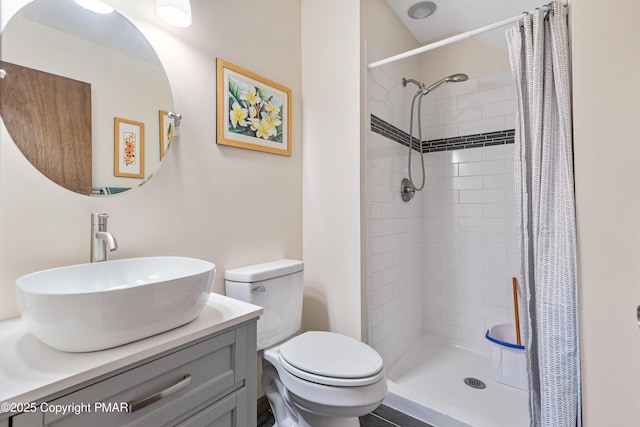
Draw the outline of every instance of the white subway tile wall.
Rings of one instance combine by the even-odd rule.
[[[423,279],[427,285],[423,288],[424,308],[424,332],[446,337],[461,345],[487,351],[487,345],[483,333],[495,324],[514,321],[511,288],[511,278],[519,274],[512,164],[513,144],[475,148],[463,150],[465,155],[452,151],[427,154],[438,164],[437,170],[450,172],[436,176],[430,189],[430,193],[423,198],[423,210],[431,214],[423,217]],[[458,196],[451,196],[451,183],[461,177],[474,179],[469,186],[454,189]],[[438,193],[446,194],[449,202],[441,202]],[[443,168],[442,164],[458,165],[456,174],[456,168]]]
[[[402,202],[399,183],[407,174],[408,147],[367,128],[366,134],[366,218],[368,342],[382,355],[387,366],[391,366],[424,333],[442,336],[462,345],[488,351],[483,332],[495,324],[513,321],[511,278],[519,273],[513,187],[513,144],[434,152],[425,155],[426,171],[426,187],[409,203]],[[514,88],[508,72],[459,83],[444,85],[424,99],[423,112],[427,124],[423,128],[423,140],[429,140],[513,129],[515,105]],[[401,84],[402,76],[392,64],[368,72],[367,93],[367,116],[373,115],[408,134],[410,103],[416,88],[404,88]],[[422,178],[418,152],[413,152],[412,175],[418,185]]]
[[[422,131],[423,139],[434,139],[496,131],[514,128],[516,107],[515,90],[510,72],[506,72],[478,78],[471,78],[465,82],[445,84],[424,99],[423,110],[430,113],[424,117]],[[386,88],[393,90],[392,86]],[[385,116],[378,116],[386,119]]]

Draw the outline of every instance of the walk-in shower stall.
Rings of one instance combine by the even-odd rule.
[[[383,355],[389,382],[387,404],[439,427],[524,427],[529,425],[582,426],[575,203],[572,155],[571,86],[569,43],[565,3],[554,1],[532,11],[386,58],[376,50],[375,41],[388,50],[388,39],[382,39],[369,28],[366,46],[367,71],[365,88],[367,128],[365,139],[367,342]],[[503,45],[484,45],[476,39],[464,47],[452,47],[407,63],[397,61],[509,24]],[[517,319],[523,324],[522,345],[518,344]],[[449,15],[439,23],[452,23],[459,15]],[[394,10],[400,19],[406,19],[402,10]],[[395,27],[395,34],[403,38],[402,28]],[[517,307],[518,290],[524,303]]]
[[[389,394],[385,403],[440,427],[508,427],[528,425],[527,392],[493,381],[485,331],[498,323],[514,323],[511,279],[519,273],[513,180],[513,143],[516,103],[510,71],[478,77],[457,74],[432,83],[423,81],[417,76],[404,76],[391,64],[367,72],[367,113],[370,121],[366,139],[366,217],[368,342],[383,356],[389,379]],[[402,197],[408,186],[415,197],[409,201]],[[367,55],[378,57],[374,46],[369,46]],[[412,143],[411,159],[408,152],[410,139]],[[406,184],[410,173],[412,182]]]

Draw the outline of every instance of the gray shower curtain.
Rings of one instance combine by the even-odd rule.
[[[524,334],[529,375],[531,427],[581,427],[581,398],[580,351],[578,337],[577,263],[572,143],[571,90],[567,22],[564,5],[558,1],[549,4],[548,11],[539,10],[527,15],[514,26],[506,31],[513,77],[515,82],[518,102],[515,137],[515,168],[516,204],[519,209],[521,268],[520,290],[523,297]]]

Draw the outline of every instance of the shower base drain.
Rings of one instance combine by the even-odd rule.
[[[469,377],[464,379],[464,383],[469,386],[476,389],[482,389],[486,388],[486,384],[482,381],[479,379],[471,377]]]

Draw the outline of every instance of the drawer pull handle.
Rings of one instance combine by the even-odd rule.
[[[191,374],[186,374],[180,381],[173,385],[153,395],[141,400],[134,402],[129,402],[129,412],[131,413],[143,408],[154,403],[179,391],[183,389],[188,386],[191,382]]]

